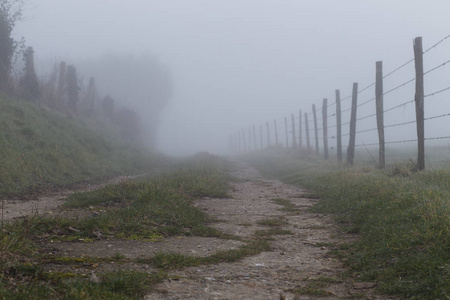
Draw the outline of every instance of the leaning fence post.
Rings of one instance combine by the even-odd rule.
[[[269,122],[266,122],[267,136],[267,146],[270,147],[270,129]]]
[[[353,83],[352,102],[351,114],[350,127],[350,133],[349,144],[347,150],[347,163],[351,165],[354,163],[355,146],[356,130],[356,125],[357,105],[358,83]]]
[[[260,149],[263,150],[263,127],[264,126],[260,125]]]
[[[243,151],[244,153],[247,152],[247,142],[246,138],[245,131],[246,130],[242,129],[243,145]]]
[[[288,124],[287,117],[284,118],[285,122],[285,126],[286,140],[286,148],[290,147],[289,146],[288,139]]]
[[[315,141],[315,146],[316,154],[319,155],[319,146],[318,135],[317,118],[316,113],[315,104],[312,105],[313,115],[314,123]]]
[[[376,64],[376,84],[375,88],[376,100],[376,113],[377,125],[379,140],[379,168],[384,170],[385,166],[385,147],[384,124],[384,119],[383,110],[384,112],[383,103],[383,78],[382,65],[382,61],[378,61]]]
[[[342,134],[341,113],[341,107],[340,92],[339,90],[335,90],[336,102],[336,126],[337,130],[336,135],[337,133],[336,139],[337,143],[336,148],[337,146],[337,158],[339,162],[342,162]]]
[[[310,148],[310,139],[309,130],[308,119],[308,115],[307,113],[303,114],[305,115],[305,129],[306,139],[307,151],[309,154]]]
[[[322,110],[323,122],[323,134],[324,152],[324,158],[326,161],[329,157],[328,146],[328,141],[327,114],[327,98],[326,98],[324,99],[323,100]]]
[[[279,145],[278,144],[278,133],[276,120],[274,120],[274,124],[275,140],[275,146]]]
[[[295,149],[297,147],[295,129],[295,118],[294,114],[291,114],[292,126],[292,147]]]
[[[424,85],[423,62],[422,37],[416,37],[414,41],[414,54],[415,62],[416,84],[415,96],[416,116],[417,131],[418,143],[418,160],[417,165],[419,170],[424,170],[425,166],[425,147],[424,143],[425,139],[424,132]]]
[[[257,149],[257,145],[256,132],[255,125],[253,125],[253,133],[254,147],[254,151],[258,150]]]
[[[302,146],[302,112],[303,111],[299,110],[299,147],[301,150]]]

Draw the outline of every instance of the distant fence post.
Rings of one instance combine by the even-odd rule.
[[[253,131],[254,147],[255,152],[257,149],[257,145],[256,132],[255,125],[253,125]]]
[[[296,140],[296,136],[295,131],[296,133],[295,126],[295,118],[294,114],[291,114],[292,126],[292,145],[293,143],[292,147],[295,149],[297,146]]]
[[[267,146],[270,147],[270,142],[271,144],[270,139],[270,129],[269,122],[266,122],[267,136]]]
[[[248,149],[250,153],[252,151],[252,147],[251,143],[252,139],[251,131],[251,127],[249,127],[248,130]]]
[[[243,145],[243,152],[245,153],[247,150],[247,143],[246,138],[245,131],[246,130],[242,129]]]
[[[336,138],[337,144],[337,158],[339,162],[342,162],[342,134],[341,113],[341,107],[340,92],[339,90],[335,90],[336,102],[336,122],[337,134]]]
[[[324,152],[324,158],[326,161],[329,157],[328,146],[328,141],[327,114],[327,98],[326,98],[324,99],[323,100],[322,110],[323,122],[323,134]]]
[[[376,85],[375,89],[376,99],[376,113],[377,125],[379,140],[379,168],[384,170],[385,166],[385,146],[384,123],[384,117],[383,113],[384,109],[383,100],[383,78],[382,65],[382,61],[378,61],[376,64]]]
[[[416,118],[417,129],[418,145],[418,157],[417,166],[419,170],[424,170],[425,166],[425,147],[424,142],[425,138],[424,133],[424,85],[423,62],[422,37],[416,37],[414,41],[414,53],[415,63],[416,83],[415,96]]]
[[[350,127],[350,133],[349,144],[347,150],[347,163],[351,165],[354,163],[355,146],[356,130],[356,125],[357,105],[358,83],[353,83],[352,102],[351,114]]]
[[[306,139],[307,151],[309,154],[310,148],[310,139],[309,130],[308,119],[308,115],[307,113],[303,114],[305,115],[305,129]]]
[[[264,126],[260,125],[260,149],[263,150],[263,127]]]
[[[238,153],[241,153],[242,149],[241,133],[239,130],[237,134],[238,138]]]
[[[288,124],[287,117],[284,118],[285,122],[285,126],[286,140],[286,148],[290,147],[289,146],[288,139]]]
[[[299,147],[301,150],[302,146],[302,112],[303,111],[299,110]]]
[[[319,147],[318,134],[317,119],[315,105],[314,103],[312,107],[313,113],[314,124],[315,140],[315,150],[317,155],[319,155]]]
[[[278,144],[278,133],[276,120],[274,120],[275,140],[275,146],[279,145]]]

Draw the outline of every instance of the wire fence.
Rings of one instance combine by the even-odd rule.
[[[420,168],[421,143],[450,139],[449,130],[445,131],[450,117],[450,59],[449,54],[450,34],[423,51],[421,47],[423,41],[420,37],[415,39],[414,48],[420,41],[420,54],[403,63],[384,74],[380,74],[377,80],[360,89],[352,90],[346,97],[340,98],[340,90],[336,91],[336,101],[328,101],[324,99],[322,106],[313,105],[313,111],[302,109],[281,121],[275,120],[259,127],[259,137],[255,130],[243,131],[230,135],[230,149],[235,153],[239,153],[262,149],[268,146],[281,145],[287,148],[296,148],[304,152],[314,152],[324,156],[327,160],[329,150],[336,153],[338,160],[342,160],[342,152],[347,148],[347,158],[351,147],[361,148],[373,158],[372,152],[379,148],[379,166],[384,167],[381,155],[385,156],[385,145],[392,145],[418,143],[418,163]],[[432,56],[433,50],[444,48],[443,54]],[[434,66],[423,72],[423,61]],[[375,97],[366,92],[375,89]],[[426,84],[420,85],[426,76]],[[356,126],[352,131],[352,121]],[[425,94],[424,85],[429,92]],[[411,79],[411,73],[416,75]],[[381,92],[377,92],[381,85]]]

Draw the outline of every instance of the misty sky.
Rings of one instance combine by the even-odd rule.
[[[423,35],[425,49],[450,33],[450,0],[363,0],[272,0],[159,0],[28,0],[24,10],[24,20],[17,25],[15,35],[25,37],[26,43],[35,49],[38,72],[45,72],[45,64],[58,60],[76,62],[111,53],[140,55],[149,51],[171,69],[175,88],[173,96],[161,117],[162,121],[159,132],[159,149],[171,154],[190,153],[202,150],[221,153],[227,150],[229,133],[277,119],[281,123],[284,117],[303,109],[309,111],[312,104],[321,105],[323,97],[334,101],[334,89],[341,89],[342,97],[349,96],[353,82],[358,81],[361,87],[374,82],[376,60],[383,60],[385,71],[391,70],[413,57],[412,39]],[[450,59],[443,54],[436,61]]]

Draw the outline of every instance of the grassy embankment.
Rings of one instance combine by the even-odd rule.
[[[108,130],[98,122],[94,126],[84,125],[91,120],[70,120],[54,113],[50,112],[39,106],[21,100],[11,99],[0,95],[0,197],[17,194],[25,193],[37,188],[68,185],[83,181],[89,180],[110,178],[115,176],[142,173],[158,165],[159,161],[163,159],[161,155],[152,154],[145,150],[127,145],[115,138],[112,130]]]
[[[377,287],[382,292],[401,295],[408,298],[429,299],[448,299],[450,295],[450,168],[434,171],[414,172],[407,163],[390,166],[385,172],[366,166],[349,167],[315,158],[304,159],[271,151],[267,151],[260,154],[247,157],[247,161],[269,176],[280,178],[286,182],[299,185],[312,191],[322,199],[312,210],[335,214],[337,221],[345,231],[359,235],[357,242],[347,245],[341,245],[339,253],[346,265],[357,274],[360,280],[378,282]]]
[[[213,156],[201,155],[182,161],[170,162],[171,167],[167,169],[167,159],[122,144],[111,135],[102,135],[75,121],[70,121],[28,103],[0,98],[0,165],[0,195],[4,197],[56,185],[68,185],[78,182],[123,174],[144,173],[165,161],[166,170],[157,175],[107,186],[95,191],[70,195],[60,213],[42,216],[35,216],[4,224],[0,231],[0,299],[139,299],[168,276],[165,270],[205,264],[233,261],[271,249],[266,238],[244,241],[240,248],[218,252],[206,257],[196,257],[172,253],[161,253],[141,259],[128,259],[125,253],[117,253],[109,257],[98,257],[86,256],[84,252],[77,256],[69,256],[47,249],[52,243],[73,241],[91,243],[104,239],[119,239],[156,241],[172,236],[202,236],[232,239],[238,238],[220,232],[210,227],[211,219],[193,204],[194,200],[203,197],[227,197],[230,179],[227,175],[227,162]],[[130,265],[152,265],[155,271],[138,271],[121,266]],[[64,213],[65,209],[77,210],[78,214],[71,212],[68,218]],[[93,270],[97,271],[98,281],[90,277]]]

